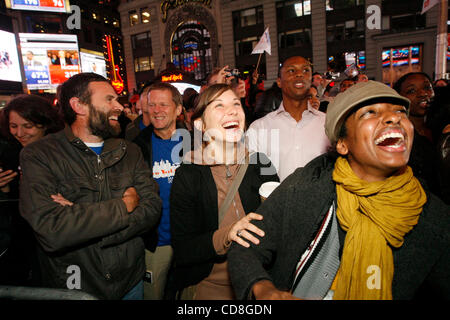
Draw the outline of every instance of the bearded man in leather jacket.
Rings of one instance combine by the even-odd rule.
[[[42,271],[43,285],[50,288],[78,289],[102,299],[143,299],[143,278],[145,269],[143,240],[140,236],[157,224],[161,210],[161,201],[157,193],[157,187],[139,149],[135,144],[114,137],[121,133],[118,118],[123,109],[113,88],[106,79],[93,73],[80,73],[63,83],[60,91],[59,102],[67,125],[64,130],[46,137],[24,148],[20,158],[23,175],[20,187],[20,213],[31,225],[38,241],[38,254]]]

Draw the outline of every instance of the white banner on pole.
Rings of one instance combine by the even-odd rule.
[[[430,9],[435,5],[439,3],[440,0],[424,0],[421,14],[423,14]]]
[[[271,45],[269,31],[269,27],[267,27],[258,43],[254,48],[251,54],[260,54],[264,52],[265,50],[270,56],[271,54]]]

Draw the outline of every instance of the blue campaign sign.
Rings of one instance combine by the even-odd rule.
[[[13,7],[15,5],[35,6],[39,7],[39,0],[12,0]]]
[[[26,81],[27,85],[35,85],[46,84],[50,84],[50,80],[49,71],[47,66],[25,66],[25,73]]]

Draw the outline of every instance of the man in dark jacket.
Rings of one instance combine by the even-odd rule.
[[[354,85],[336,98],[329,106],[325,127],[327,135],[335,146],[338,156],[330,153],[318,157],[288,177],[256,211],[265,218],[254,224],[266,233],[259,244],[246,248],[233,244],[228,254],[230,275],[237,297],[241,299],[253,296],[260,299],[412,299],[425,287],[427,298],[450,298],[450,280],[448,271],[450,238],[447,232],[450,226],[449,207],[432,194],[424,190],[407,165],[413,138],[413,127],[407,116],[409,101],[382,83],[370,81]]]
[[[159,187],[159,194],[163,202],[161,218],[156,228],[144,235],[146,250],[146,263],[147,267],[146,282],[144,286],[144,298],[151,300],[160,300],[164,298],[166,283],[172,262],[173,251],[171,245],[170,218],[170,205],[169,201],[173,178],[176,170],[181,163],[184,150],[190,151],[190,136],[188,131],[180,127],[176,121],[182,110],[182,97],[176,88],[168,83],[155,83],[146,89],[147,96],[142,98],[146,103],[142,104],[143,118],[149,120],[149,125],[142,129],[137,137],[133,140],[141,149],[145,160],[152,171],[153,176]]]
[[[269,113],[278,109],[282,101],[282,93],[281,89],[275,81],[272,86],[272,87],[263,92],[260,97],[256,100],[256,104],[254,112],[254,120],[256,120],[263,117]]]
[[[124,140],[113,138],[121,132],[118,117],[123,108],[117,100],[118,96],[106,79],[93,73],[82,73],[71,78],[62,85],[59,100],[67,126],[63,131],[49,135],[24,149],[20,159],[23,175],[20,186],[20,210],[22,215],[31,225],[39,243],[38,251],[44,287],[78,289],[102,299],[142,299],[145,267],[144,258],[144,244],[140,236],[154,226],[160,217],[161,201],[156,192],[157,187],[138,147]]]

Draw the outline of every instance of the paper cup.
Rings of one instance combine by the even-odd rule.
[[[259,189],[259,193],[261,198],[261,201],[264,202],[270,195],[280,184],[281,183],[277,182],[273,181],[274,182],[267,182],[262,184]]]

